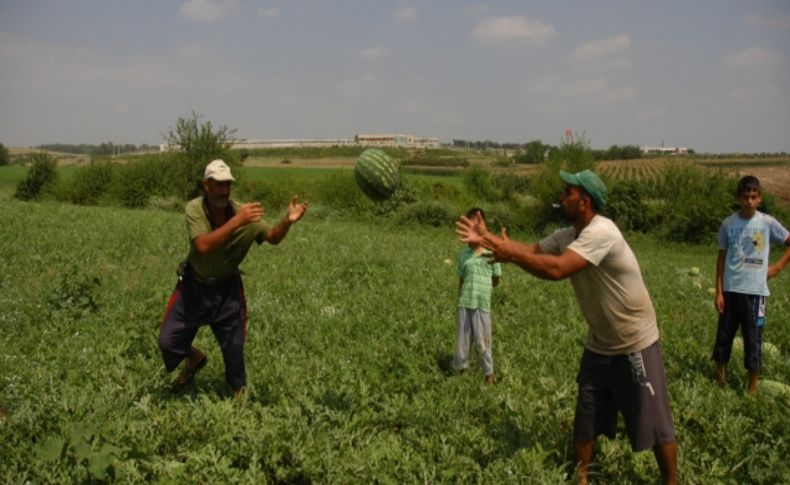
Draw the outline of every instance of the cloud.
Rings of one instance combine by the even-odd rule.
[[[485,4],[478,4],[474,5],[470,5],[466,6],[463,10],[464,14],[472,16],[476,15],[480,15],[484,14],[488,12],[488,6]]]
[[[366,73],[361,76],[350,79],[342,83],[339,88],[341,92],[348,96],[355,97],[366,95],[377,95],[381,93],[381,84],[378,76],[372,73]]]
[[[724,59],[724,65],[729,68],[747,68],[768,66],[776,64],[780,60],[780,56],[775,50],[756,47],[751,47],[746,49],[726,55]]]
[[[643,119],[651,120],[655,120],[665,118],[668,113],[666,108],[660,107],[655,108],[647,109],[638,112],[638,116]]]
[[[221,18],[229,13],[235,4],[235,0],[189,0],[182,4],[179,10],[180,14],[188,19],[200,22],[211,23]]]
[[[511,16],[507,17],[497,17],[489,18],[478,23],[473,31],[473,35],[476,39],[485,42],[520,41],[526,41],[537,44],[541,44],[550,38],[556,35],[556,30],[552,25],[546,24],[540,21],[533,21],[524,16]]]
[[[404,112],[411,115],[429,115],[431,112],[431,108],[430,103],[420,100],[412,99],[401,101],[399,108]]]
[[[747,15],[746,20],[747,24],[767,29],[790,29],[790,15],[777,16],[773,17],[766,17],[759,15]]]
[[[412,21],[416,20],[418,17],[418,11],[416,7],[410,6],[403,6],[395,10],[393,14],[396,20],[403,22]]]
[[[270,8],[263,7],[259,7],[257,11],[258,16],[268,18],[275,18],[280,16],[281,12],[279,8],[275,7],[268,7]]]
[[[547,76],[525,87],[526,91],[560,98],[572,98],[584,101],[603,102],[615,102],[625,100],[634,97],[637,91],[631,86],[611,87],[607,79],[601,77],[588,79],[576,79],[572,81],[565,81],[556,76]]]
[[[781,104],[790,104],[790,97],[786,94],[786,90],[778,88],[772,85],[765,85],[761,86],[753,86],[745,88],[738,88],[731,90],[728,94],[728,98],[733,101],[741,103],[769,102],[774,105]]]
[[[360,52],[360,56],[365,60],[369,61],[373,61],[382,60],[391,57],[391,51],[385,47],[379,46],[374,46],[362,49]]]
[[[617,36],[591,41],[577,48],[574,52],[573,57],[578,60],[585,61],[593,61],[619,54],[630,50],[631,43],[629,34],[621,34]]]

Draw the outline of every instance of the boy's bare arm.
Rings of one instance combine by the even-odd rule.
[[[770,279],[778,275],[781,271],[790,261],[790,237],[789,235],[785,242],[785,250],[783,254],[775,264],[769,266],[768,271],[767,278]]]
[[[720,314],[724,312],[723,282],[724,265],[725,265],[727,251],[720,249],[717,257],[716,278],[716,286],[715,307]]]

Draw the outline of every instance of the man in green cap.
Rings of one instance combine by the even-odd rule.
[[[596,438],[600,433],[614,439],[618,412],[623,415],[629,440],[634,451],[653,449],[664,483],[676,483],[676,442],[660,349],[656,314],[633,252],[614,223],[599,213],[606,204],[607,187],[593,171],[586,170],[577,173],[559,172],[566,185],[560,197],[560,207],[571,225],[534,244],[526,244],[509,239],[504,228],[500,237],[489,232],[483,222],[465,217],[456,222],[460,242],[479,244],[493,252],[493,261],[516,264],[536,277],[553,280],[570,279],[578,302],[589,328],[578,375],[578,395],[574,425],[574,451],[579,483],[586,484]]]

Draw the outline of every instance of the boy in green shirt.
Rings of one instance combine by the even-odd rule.
[[[486,256],[491,253],[478,244],[470,243],[458,255],[457,271],[459,278],[459,298],[457,308],[457,324],[454,366],[457,371],[464,372],[468,366],[469,356],[472,343],[477,347],[479,365],[484,371],[486,384],[494,383],[494,374],[492,348],[492,327],[490,309],[490,299],[492,288],[498,285],[502,273],[500,263],[491,264]],[[479,208],[473,208],[467,214],[468,218],[484,222],[484,211]]]

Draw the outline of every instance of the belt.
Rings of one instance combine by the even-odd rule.
[[[234,278],[238,273],[234,271],[228,275],[218,278],[204,278],[199,276],[192,270],[191,274],[194,278],[194,279],[200,283],[211,286],[218,285],[228,282]]]
[[[182,282],[185,277],[190,276],[196,281],[203,284],[211,286],[225,283],[231,280],[240,273],[237,269],[226,275],[218,278],[213,277],[209,278],[205,278],[198,275],[190,265],[185,261],[179,265],[177,272],[179,278]]]

